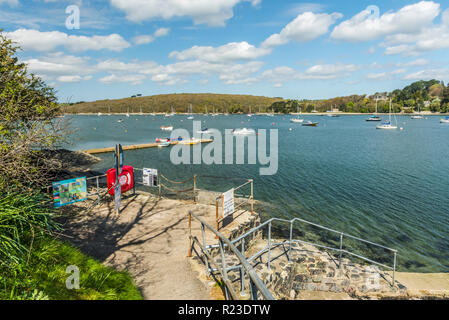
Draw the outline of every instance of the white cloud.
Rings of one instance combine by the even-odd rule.
[[[19,0],[0,0],[0,5],[5,4],[5,3],[11,6],[17,6],[19,4]]]
[[[153,35],[143,35],[137,36],[133,38],[133,42],[138,45],[147,44],[148,44],[154,41],[156,39],[155,38],[167,36],[169,34],[170,30],[170,28],[161,28],[157,30],[156,30]]]
[[[56,52],[43,57],[30,59],[23,62],[28,65],[28,69],[33,73],[42,76],[42,75],[49,76],[73,74],[77,75],[90,73],[94,71],[93,67],[89,66],[89,58],[85,58],[69,55],[65,55],[61,52]]]
[[[421,2],[406,6],[396,12],[388,12],[377,18],[372,16],[370,10],[364,10],[349,20],[343,22],[334,28],[331,34],[331,38],[336,40],[357,42],[374,40],[384,36],[400,33],[410,34],[418,32],[423,28],[430,25],[435,18],[440,14],[440,5],[432,1],[421,1]]]
[[[401,79],[406,80],[430,80],[435,79],[442,80],[446,81],[449,80],[449,69],[445,68],[440,68],[442,69],[431,69],[419,71],[405,76]]]
[[[161,28],[157,30],[156,30],[154,34],[155,37],[163,37],[168,35],[170,31],[170,28]]]
[[[69,83],[77,83],[82,81],[83,80],[91,80],[92,78],[92,76],[87,76],[83,77],[78,75],[71,75],[67,76],[61,76],[56,79],[60,82]]]
[[[429,61],[425,59],[419,59],[408,62],[402,63],[398,63],[397,66],[402,67],[410,67],[423,66],[429,64]]]
[[[136,74],[134,75],[120,75],[118,76],[114,74],[111,74],[111,75],[104,77],[99,80],[100,82],[108,84],[117,83],[130,83],[133,85],[137,85],[141,84],[146,77],[143,75]]]
[[[133,43],[137,45],[148,44],[154,41],[156,39],[153,36],[149,35],[141,35],[133,38]]]
[[[43,52],[48,51],[53,51],[59,47],[64,47],[69,50],[75,52],[79,52],[91,50],[109,50],[119,52],[131,45],[118,34],[113,34],[106,36],[94,36],[90,37],[86,36],[76,36],[57,31],[41,32],[37,30],[27,29],[19,29],[12,32],[6,32],[5,36],[15,41],[25,50],[31,50]]]
[[[262,43],[262,47],[268,48],[282,45],[291,41],[300,42],[307,42],[315,39],[325,34],[329,31],[330,26],[334,24],[339,19],[343,17],[340,13],[326,14],[317,14],[310,12],[306,12],[297,16],[296,19],[291,22],[278,34],[274,34],[272,35]]]
[[[233,42],[219,47],[203,46],[195,46],[189,49],[180,52],[176,51],[170,53],[169,57],[181,60],[188,60],[195,59],[210,62],[219,62],[217,63],[241,60],[251,60],[267,55],[272,52],[270,49],[262,48],[258,48],[246,42]]]
[[[112,5],[126,13],[128,19],[135,22],[139,22],[161,18],[166,20],[178,17],[188,17],[192,18],[195,24],[206,24],[210,26],[224,26],[227,20],[233,17],[233,7],[241,2],[250,1],[253,6],[257,6],[261,0],[183,0],[110,0]]]
[[[359,70],[359,67],[353,64],[346,64],[339,63],[335,64],[327,64],[317,65],[313,66],[308,69],[302,74],[300,76],[301,79],[315,79],[326,80],[349,76],[355,71]]]

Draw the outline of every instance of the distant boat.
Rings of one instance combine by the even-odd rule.
[[[197,131],[197,133],[202,134],[210,134],[213,132],[207,128],[203,129],[199,131]]]
[[[420,106],[418,106],[418,115],[415,115],[411,116],[411,119],[423,119],[425,118],[421,115]]]
[[[376,115],[372,115],[371,117],[366,119],[366,121],[381,121],[382,119]]]
[[[377,126],[376,129],[391,130],[396,130],[398,127],[391,124],[392,105],[392,100],[390,98],[389,116],[389,120],[386,121],[382,124]]]
[[[190,120],[194,120],[193,112],[191,103],[189,109],[189,117],[186,119]]]
[[[193,138],[194,139],[187,140],[183,140],[178,142],[178,144],[183,145],[195,145],[200,143],[201,141],[201,140]]]
[[[99,111],[98,116],[102,116],[102,113],[100,112]]]
[[[158,144],[159,149],[160,148],[165,147],[167,147],[171,145],[171,142],[167,141],[168,142],[162,142]]]
[[[376,107],[375,114],[370,117],[371,118],[366,119],[366,121],[370,121],[371,123],[371,121],[378,122],[383,120],[378,116],[378,98],[376,98]]]
[[[318,122],[306,121],[308,122],[305,122],[301,125],[304,126],[314,127],[318,126]]]
[[[303,123],[304,121],[305,120],[301,118],[302,113],[302,109],[301,108],[298,118],[295,118],[291,119],[291,122],[296,123]]]
[[[440,123],[445,124],[449,124],[449,118],[447,115],[444,119],[440,119]]]
[[[234,129],[232,132],[233,135],[255,135],[256,133],[254,129],[250,129],[245,128],[241,129]]]
[[[116,122],[121,123],[123,122],[123,119],[120,119]]]
[[[160,129],[164,131],[173,131],[173,126],[161,126]]]

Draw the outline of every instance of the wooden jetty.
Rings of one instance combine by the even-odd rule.
[[[150,148],[154,148],[158,147],[159,143],[150,143],[148,144],[143,144],[135,145],[123,146],[123,151],[130,150],[134,150]],[[110,153],[115,152],[115,147],[110,147],[108,148],[104,148],[85,150],[81,151],[90,154],[95,154]],[[203,139],[198,142],[199,143],[210,143],[214,141],[211,139]],[[172,145],[178,144],[178,141],[175,141],[171,142],[171,146]]]

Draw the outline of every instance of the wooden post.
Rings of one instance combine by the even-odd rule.
[[[253,215],[255,214],[254,209],[254,182],[251,178],[250,182],[251,180],[251,214]]]
[[[219,210],[218,197],[216,200],[216,230],[219,231]],[[216,236],[216,239],[218,239],[218,236]]]

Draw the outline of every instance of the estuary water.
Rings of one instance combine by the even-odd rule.
[[[273,117],[258,115],[251,117],[245,115],[213,116],[195,115],[195,121],[201,120],[203,128],[214,128],[220,130],[241,128],[266,129],[277,129],[279,133],[279,146],[278,173],[272,176],[259,176],[260,165],[173,165],[170,161],[170,148],[145,149],[125,152],[125,162],[138,168],[157,168],[170,179],[179,180],[191,177],[194,173],[203,175],[254,178],[255,187],[255,199],[271,204],[264,214],[275,217],[286,218],[298,217],[399,250],[398,265],[400,271],[419,272],[449,272],[449,125],[439,124],[439,117],[430,116],[421,120],[413,120],[406,116],[397,116],[398,125],[404,130],[376,130],[377,122],[365,122],[366,116],[343,116],[336,118],[303,115],[305,119],[319,122],[318,127],[305,127],[290,122],[291,116],[278,115]],[[164,138],[171,134],[160,130],[162,125],[173,125],[175,129],[183,128],[192,133],[192,121],[185,115],[179,115],[169,118],[163,116],[135,115],[128,117],[121,115],[102,116],[66,116],[75,132],[70,137],[72,143],[68,148],[78,150],[106,147],[154,142],[156,138]],[[223,192],[230,186],[214,180],[199,181],[201,188]],[[105,171],[113,165],[113,154],[99,155],[104,160],[94,168]]]

